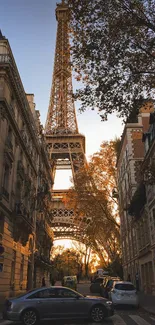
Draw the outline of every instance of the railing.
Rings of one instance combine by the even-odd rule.
[[[16,203],[15,206],[15,211],[17,216],[22,216],[23,218],[24,219],[32,225],[33,225],[33,218],[30,213],[27,209],[22,202],[18,202],[20,203]]]
[[[10,63],[11,60],[9,55],[7,54],[0,54],[0,63],[4,63],[2,64],[6,63]]]

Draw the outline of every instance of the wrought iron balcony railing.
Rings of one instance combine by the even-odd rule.
[[[31,225],[32,227],[33,225],[33,217],[26,207],[24,205],[22,202],[17,203],[15,205],[15,210],[17,220],[18,218],[18,217],[22,218],[21,222],[25,221]]]

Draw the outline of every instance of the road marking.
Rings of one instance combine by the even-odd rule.
[[[138,325],[150,325],[150,323],[149,323],[140,317],[141,316],[135,315],[129,315],[129,317],[133,319]]]
[[[124,323],[124,320],[121,318],[123,317],[119,317],[121,316],[115,314],[111,319],[112,319],[113,323],[113,324],[118,325],[127,325],[125,321]]]

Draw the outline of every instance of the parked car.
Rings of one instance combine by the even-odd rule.
[[[114,282],[111,290],[109,293],[109,299],[110,297],[114,305],[132,305],[138,308],[139,304],[139,301],[136,289],[132,283],[130,282],[120,281],[116,281],[118,282]]]
[[[77,290],[77,276],[64,276],[63,280],[62,281],[62,285],[66,287],[68,287],[72,289]]]
[[[100,284],[103,283],[103,282],[105,278],[106,277],[99,277],[95,278],[92,282],[90,286],[90,292],[93,293],[100,293]]]
[[[54,286],[56,287],[42,288],[36,289],[24,294],[17,297],[8,299],[5,304],[3,314],[3,318],[8,320],[15,321],[22,321],[24,325],[36,325],[40,320],[51,319],[56,319],[54,320],[63,319],[72,319],[70,320],[79,319],[91,319],[92,321],[97,323],[102,322],[105,317],[112,316],[114,313],[113,305],[111,301],[100,297],[85,296],[71,289],[60,286],[60,287]]]
[[[103,297],[107,298],[109,297],[108,294],[111,289],[113,285],[113,281],[114,282],[122,280],[118,277],[112,277],[108,276],[110,277],[106,277],[105,282],[104,280],[102,284],[101,282],[100,289],[100,295]]]

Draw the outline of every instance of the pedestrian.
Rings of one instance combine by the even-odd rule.
[[[42,287],[46,286],[45,279],[45,277],[43,277],[42,280]]]
[[[136,290],[139,291],[139,276],[138,271],[135,276],[136,286]]]
[[[130,274],[128,274],[127,281],[130,282],[131,282],[131,278]]]

